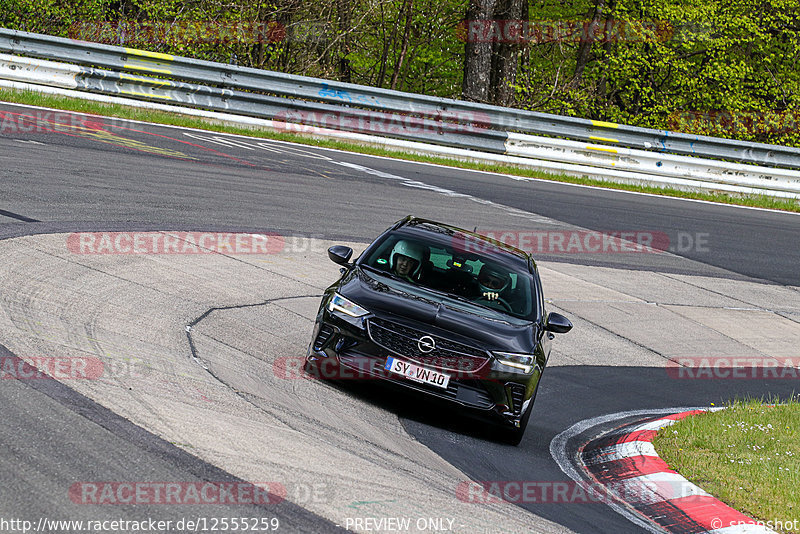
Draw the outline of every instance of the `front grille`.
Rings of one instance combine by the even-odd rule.
[[[515,383],[508,383],[507,385],[509,389],[512,402],[513,406],[512,407],[514,413],[518,415],[521,413],[522,407],[524,402],[525,390],[525,386],[521,384]]]
[[[375,375],[400,385],[430,394],[474,408],[483,409],[491,409],[495,404],[489,393],[479,380],[450,378],[447,389],[439,388],[433,385],[415,382],[390,373],[384,367],[386,359],[360,353],[352,350],[339,354],[340,363],[363,373]]]
[[[368,322],[368,331],[371,339],[380,346],[400,356],[422,365],[430,366],[444,370],[467,373],[475,373],[483,367],[488,360],[488,353],[480,349],[431,335],[427,332],[382,319],[372,317]],[[436,348],[428,353],[421,352],[417,343],[424,336],[429,336],[434,339]]]

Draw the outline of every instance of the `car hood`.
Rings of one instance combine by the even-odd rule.
[[[431,333],[476,344],[488,350],[528,353],[534,352],[538,335],[538,327],[536,323],[510,317],[504,319],[502,314],[492,317],[485,317],[479,306],[448,299],[434,292],[386,277],[370,273],[357,267],[341,278],[337,291],[343,296],[352,300],[369,311],[377,315],[406,322],[414,322],[433,327]]]

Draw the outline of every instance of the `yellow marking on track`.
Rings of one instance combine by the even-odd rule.
[[[97,141],[133,149],[148,153],[179,158],[196,160],[197,158],[187,155],[179,151],[163,148],[148,145],[140,141],[128,138],[103,130],[90,128],[68,124],[55,123],[53,129],[62,133],[76,135],[88,139],[92,139]]]

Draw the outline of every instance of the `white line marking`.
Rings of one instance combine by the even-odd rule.
[[[631,441],[610,446],[599,449],[596,456],[594,456],[590,462],[585,462],[585,465],[593,465],[635,457],[651,457],[656,458],[659,457],[651,442],[645,441]]]
[[[348,154],[352,155],[398,162],[435,167],[445,169],[454,169],[466,172],[509,178],[516,180],[536,182],[540,183],[559,184],[564,186],[607,191],[620,194],[636,195],[675,201],[691,202],[723,207],[778,213],[797,217],[800,213],[756,207],[727,204],[702,200],[677,197],[672,197],[661,195],[579,184],[575,184],[544,179],[514,176],[495,172],[461,168],[427,162],[420,162],[384,156],[364,154],[349,151],[290,142],[270,139],[271,142],[295,146],[308,146],[314,149]],[[142,124],[188,131],[192,131],[244,138],[263,142],[265,139],[238,134],[222,133],[208,130],[127,119],[119,119],[135,124]],[[3,105],[58,111],[66,111],[57,109],[31,105],[6,102],[2,102]],[[85,113],[70,111],[65,112],[81,115],[86,115]],[[174,113],[181,113],[181,108],[177,108]]]
[[[633,431],[643,431],[654,430],[656,431],[668,426],[674,425],[677,421],[672,419],[660,419],[658,420],[649,422],[635,428]]]
[[[690,482],[682,476],[676,473],[658,472],[613,482],[616,495],[633,496],[638,504],[652,504],[692,496],[712,496],[696,485]]]

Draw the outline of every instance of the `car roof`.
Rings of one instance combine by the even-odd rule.
[[[535,263],[531,255],[517,248],[472,231],[426,219],[409,216],[396,223],[392,230],[406,229],[412,234],[417,233],[439,235],[446,235],[452,238],[460,238],[469,239],[470,244],[475,245],[485,250],[491,250],[495,253],[503,252],[535,269]]]

